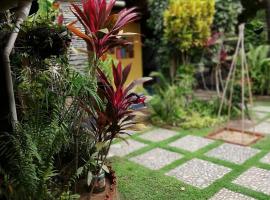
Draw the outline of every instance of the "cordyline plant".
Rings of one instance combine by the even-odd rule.
[[[112,62],[113,80],[111,83],[101,69],[97,68],[98,88],[98,94],[104,105],[103,108],[96,107],[93,109],[88,108],[87,104],[81,103],[81,108],[88,114],[89,118],[88,125],[89,123],[89,132],[94,135],[96,147],[98,154],[96,160],[97,163],[95,167],[94,176],[97,176],[104,168],[106,172],[105,162],[111,146],[112,142],[115,138],[122,138],[121,135],[128,134],[128,130],[139,130],[142,124],[143,114],[139,110],[135,110],[131,107],[141,104],[144,104],[145,100],[145,96],[140,96],[133,91],[137,86],[142,84],[147,81],[151,80],[151,78],[141,78],[132,82],[125,87],[126,81],[131,69],[131,65],[126,66],[124,70],[120,61],[116,67]]]
[[[121,29],[129,23],[133,22],[139,19],[139,14],[134,10],[137,8],[124,9],[116,14],[112,14],[112,9],[115,4],[116,0],[110,0],[108,4],[105,0],[82,0],[82,10],[77,4],[71,4],[71,10],[85,29],[85,34],[79,29],[74,26],[77,20],[70,23],[67,26],[69,30],[79,37],[85,40],[87,44],[88,51],[93,53],[95,63],[94,64],[93,68],[97,67],[97,62],[100,57],[109,50],[117,46],[128,44],[127,40],[122,37],[130,34],[124,33]],[[92,70],[95,71],[95,69]]]
[[[77,4],[71,4],[71,9],[78,20],[72,22],[67,25],[68,29],[76,35],[86,41],[89,55],[91,53],[93,57],[91,71],[96,73],[97,81],[97,92],[103,104],[101,107],[85,102],[81,101],[80,106],[83,111],[88,114],[88,124],[87,129],[94,137],[95,146],[97,151],[96,164],[94,171],[92,172],[94,176],[98,176],[104,166],[112,141],[116,138],[121,138],[121,134],[127,134],[127,130],[136,130],[140,124],[140,116],[139,111],[131,108],[139,104],[144,104],[145,96],[140,96],[133,91],[135,87],[152,78],[142,78],[134,81],[126,86],[126,81],[131,69],[131,64],[123,68],[120,61],[116,67],[112,62],[113,82],[110,81],[98,66],[99,59],[109,50],[115,47],[129,44],[123,37],[133,35],[133,33],[123,33],[122,29],[129,23],[133,22],[139,18],[139,14],[135,12],[135,8],[125,9],[116,14],[112,14],[112,9],[115,4],[116,0],[110,0],[108,4],[105,0],[82,0],[82,10]],[[86,31],[83,32],[74,26],[77,21],[81,23]],[[95,178],[90,196],[97,182]]]

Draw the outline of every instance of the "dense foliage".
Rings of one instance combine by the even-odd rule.
[[[186,0],[171,0],[168,7],[164,13],[164,24],[165,28],[164,32],[164,36],[168,43],[175,46],[180,52],[188,51],[190,48],[195,47],[203,46],[208,38],[211,34],[211,27],[215,11],[215,0],[192,0],[194,1]]]
[[[252,81],[253,91],[256,94],[265,95],[269,95],[270,93],[270,57],[269,59],[270,46],[268,45],[263,45],[255,48],[254,46],[250,46],[250,50],[248,53],[248,61],[250,68],[250,72]]]
[[[214,0],[216,1],[215,8],[216,12],[215,13],[213,27],[216,31],[220,31],[228,33],[235,33],[237,29],[238,21],[238,17],[239,15],[242,11],[243,10],[242,5],[240,0]]]
[[[148,8],[150,15],[149,19],[147,21],[148,26],[151,30],[152,36],[147,38],[145,42],[145,44],[150,50],[153,54],[152,53],[152,57],[154,60],[154,65],[158,68],[164,69],[164,73],[167,71],[169,59],[171,48],[166,42],[163,37],[164,31],[164,29],[163,14],[168,5],[168,0],[148,0]]]
[[[192,66],[186,66],[187,71],[180,73],[179,78],[175,83],[169,84],[165,77],[159,73],[155,73],[151,74],[158,77],[160,81],[155,87],[155,94],[150,102],[152,114],[151,119],[154,124],[160,125],[164,125],[179,126],[183,128],[200,128],[213,126],[217,123],[222,121],[222,119],[217,119],[216,117],[218,110],[218,101],[214,100],[209,102],[198,100],[193,94],[194,79],[192,71],[187,68]]]

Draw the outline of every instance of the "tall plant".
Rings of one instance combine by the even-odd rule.
[[[202,47],[205,43],[207,39],[211,34],[211,26],[214,18],[215,8],[215,0],[171,0],[168,7],[164,13],[164,24],[165,28],[164,33],[164,37],[167,42],[174,47],[176,51],[181,53],[182,57],[182,62],[186,65],[188,61],[187,57],[188,53],[192,47]],[[176,59],[173,66],[176,68],[179,64]],[[174,69],[172,73],[174,76],[177,69]],[[180,56],[174,55],[176,58]]]
[[[110,0],[107,4],[107,0],[88,0],[82,2],[83,10],[75,4],[71,4],[71,10],[83,26],[86,32],[83,32],[74,26],[77,21],[69,23],[67,27],[73,33],[86,41],[89,53],[92,59],[90,60],[91,75],[96,74],[97,80],[97,92],[102,102],[102,106],[93,105],[92,102],[84,101],[80,101],[80,107],[87,115],[89,124],[86,128],[91,135],[93,135],[95,148],[97,152],[96,163],[92,171],[88,172],[88,178],[90,173],[96,177],[100,174],[105,162],[111,145],[113,140],[121,135],[126,133],[126,129],[133,128],[138,123],[136,113],[131,107],[138,104],[144,103],[145,97],[137,95],[133,90],[138,84],[141,84],[150,79],[144,78],[134,81],[126,87],[125,85],[131,68],[131,64],[123,68],[121,63],[118,63],[117,68],[112,62],[113,82],[110,82],[108,77],[99,67],[99,60],[108,50],[118,46],[125,45],[129,43],[122,37],[127,34],[123,33],[122,28],[129,23],[133,22],[139,18],[139,14],[135,12],[135,8],[126,9],[126,8],[115,14],[112,14],[112,9],[115,4],[116,0]],[[91,192],[92,193],[97,181],[95,178],[94,180]]]

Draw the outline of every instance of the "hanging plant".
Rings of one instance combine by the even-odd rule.
[[[71,41],[71,35],[69,31],[68,31],[66,27],[52,24],[48,24],[44,22],[40,23],[36,23],[33,25],[30,23],[25,23],[19,36],[16,45],[17,51],[29,54],[36,57],[41,59],[45,59],[54,56],[58,56],[63,55],[66,53]]]

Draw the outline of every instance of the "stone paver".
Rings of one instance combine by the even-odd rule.
[[[263,122],[261,123],[260,123],[254,127],[250,128],[249,131],[255,132],[263,134],[270,134],[270,122]]]
[[[159,142],[165,140],[178,134],[177,132],[171,130],[163,129],[155,129],[153,130],[141,135],[140,137],[143,139],[148,140],[154,142]]]
[[[259,152],[261,152],[257,149],[256,149],[249,147],[245,147],[237,145],[225,143],[218,147],[206,153],[207,156],[212,157],[219,159],[237,164],[242,164],[250,158],[257,154]]]
[[[269,114],[270,110],[270,106],[256,106],[251,109],[258,112],[268,112]]]
[[[261,192],[267,195],[270,195],[270,185],[269,187],[270,179],[270,171],[264,169],[253,167],[246,171],[235,180],[232,182],[234,183],[250,189],[254,190],[258,192]]]
[[[261,119],[265,118],[270,115],[268,114],[270,113],[261,112],[256,112],[254,113],[256,118]]]
[[[247,196],[242,194],[231,191],[227,189],[224,188],[222,189],[215,195],[211,198],[208,200],[255,200],[254,198],[250,197]]]
[[[212,184],[212,183],[218,179],[222,178],[223,176],[231,171],[231,169],[226,167],[222,166],[206,161],[198,159],[192,159],[184,164],[168,172],[166,175],[174,177],[186,183],[199,188],[202,189],[207,187]]]
[[[175,142],[170,143],[169,146],[170,146],[186,150],[192,152],[194,152],[214,142],[213,140],[204,138],[201,137],[188,135],[175,141]]]
[[[267,155],[263,157],[260,161],[263,163],[268,164],[270,165],[270,153],[267,154]]]
[[[108,157],[117,156],[122,157],[131,153],[137,150],[146,146],[146,144],[141,143],[134,140],[129,139],[127,142],[122,141],[124,142],[117,143],[112,145]]]
[[[177,153],[168,151],[160,148],[155,148],[157,149],[154,149],[141,155],[129,159],[135,162],[153,170],[157,170],[173,162],[174,161],[179,159],[183,157],[182,155]]]

